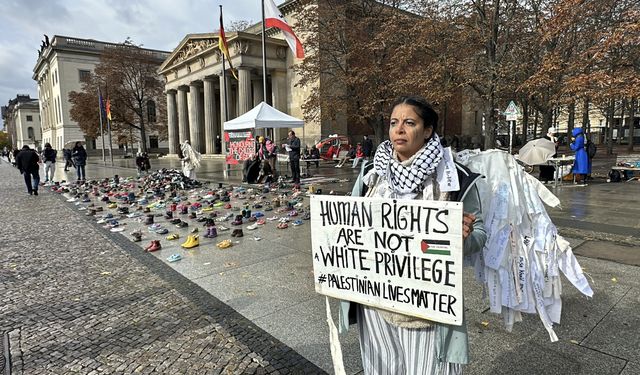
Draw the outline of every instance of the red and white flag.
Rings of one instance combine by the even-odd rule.
[[[304,51],[301,43],[289,25],[288,25],[283,16],[275,4],[273,0],[264,0],[265,12],[265,27],[274,27],[280,29],[283,33],[288,44],[296,57],[301,59],[304,58]]]

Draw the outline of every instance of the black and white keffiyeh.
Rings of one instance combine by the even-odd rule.
[[[409,166],[404,166],[393,157],[393,148],[392,143],[388,140],[379,145],[375,154],[374,161],[374,170],[380,176],[388,175],[391,188],[396,192],[400,194],[405,194],[419,191],[422,187],[425,180],[435,172],[438,165],[442,159],[444,151],[438,136],[434,134],[424,147],[421,149]]]

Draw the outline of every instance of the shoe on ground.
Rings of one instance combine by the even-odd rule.
[[[278,229],[284,229],[288,228],[288,224],[285,222],[280,222],[277,226]]]
[[[303,224],[303,221],[301,220],[297,220],[292,223],[294,226],[298,226]]]
[[[232,244],[231,240],[227,239],[228,240],[224,240],[216,244],[217,247],[221,249],[225,249],[231,247],[232,245]]]
[[[229,229],[229,228],[222,225],[219,225],[218,227],[217,225],[218,231],[228,231]]]
[[[197,235],[189,235],[186,241],[182,244],[180,245],[184,248],[188,249],[199,246],[199,236]]]
[[[246,229],[251,230],[256,230],[258,228],[258,224],[256,223],[253,224],[246,227],[248,228]]]
[[[181,260],[182,258],[183,257],[179,254],[173,254],[167,258],[167,261],[170,262],[176,262]]]
[[[173,233],[166,237],[166,239],[172,241],[170,240],[175,240],[180,238],[179,234],[175,233]]]

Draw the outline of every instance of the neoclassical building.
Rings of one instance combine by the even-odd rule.
[[[55,35],[51,40],[47,38],[41,45],[32,78],[37,82],[38,96],[40,107],[40,116],[42,120],[42,142],[49,142],[56,149],[61,149],[68,141],[85,140],[88,150],[100,148],[102,143],[99,137],[97,140],[86,137],[76,122],[72,120],[70,114],[71,105],[68,94],[72,91],[81,91],[83,78],[92,72],[99,63],[102,52],[111,48],[117,48],[120,44],[80,38]],[[167,146],[159,140],[157,134],[147,134],[147,142],[151,149],[160,149]],[[166,59],[169,53],[164,51],[144,49],[156,59],[159,64]],[[98,108],[97,93],[96,95],[96,111]]]
[[[8,135],[9,134],[12,147],[20,149],[26,144],[32,148],[37,149],[43,146],[43,141],[41,129],[41,123],[38,100],[30,98],[30,95],[17,95],[15,99],[9,100],[8,106],[2,106],[1,112]]]
[[[298,118],[304,117],[301,107],[311,88],[296,87],[297,77],[292,67],[301,61],[296,59],[278,29],[268,29],[266,35],[267,98],[264,98],[261,24],[257,23],[242,32],[226,32],[232,64],[237,73],[237,81],[231,74],[227,62],[226,87],[228,114],[225,107],[225,83],[222,73],[222,56],[218,48],[218,33],[190,34],[185,37],[158,70],[166,82],[169,153],[176,154],[179,144],[188,138],[194,148],[204,154],[224,153],[224,141],[219,148],[216,141],[217,137],[223,137],[222,126],[225,119],[232,119],[248,111],[260,102],[264,101],[281,111]],[[294,129],[304,143],[311,144],[327,131],[318,123],[306,123],[303,128]],[[290,25],[296,25],[296,10],[307,2],[296,0],[288,0],[278,7]],[[275,141],[286,137],[286,130],[275,130]]]
[[[169,141],[169,154],[177,153],[178,144],[188,139],[196,150],[204,154],[217,154],[223,152],[216,143],[216,137],[222,137],[222,125],[225,119],[232,119],[248,111],[264,100],[278,109],[294,116],[302,116],[301,112],[290,105],[290,73],[287,68],[288,46],[284,40],[267,38],[267,67],[268,71],[267,90],[268,98],[264,98],[262,67],[261,36],[248,33],[239,32],[226,34],[233,65],[237,72],[237,81],[228,69],[224,79],[222,73],[222,56],[218,48],[218,35],[213,33],[187,35],[160,68],[160,73],[164,76],[166,83],[168,133]],[[226,83],[227,105],[225,106],[225,78]]]

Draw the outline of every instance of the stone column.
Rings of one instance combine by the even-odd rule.
[[[252,93],[251,88],[251,69],[248,67],[238,67],[238,102],[239,100],[238,109],[238,116],[239,116],[249,111],[252,107],[252,101],[251,97]]]
[[[178,88],[177,102],[178,110],[179,143],[182,143],[189,138],[189,119],[188,114],[187,93],[188,89],[185,85]]]
[[[169,150],[169,154],[176,154],[179,146],[179,142],[178,115],[176,104],[176,90],[170,90],[166,92],[167,102],[167,111],[168,133]]]
[[[220,106],[221,120],[220,124],[222,130],[221,134],[222,142],[222,148],[221,152],[226,155],[226,145],[223,134],[224,124],[225,121],[231,120],[231,116],[228,115],[227,108],[228,104],[230,108],[230,103],[228,103],[231,95],[227,95],[231,90],[231,83],[228,75],[226,75],[226,93],[225,90],[225,77],[221,73],[219,77],[220,85]]]
[[[206,153],[211,154],[219,153],[220,150],[217,150],[215,141],[217,136],[220,134],[216,125],[217,115],[215,99],[215,91],[213,78],[204,78],[204,118],[205,122],[204,133]]]
[[[189,87],[189,131],[191,146],[197,151],[202,153],[203,151],[203,132],[203,124],[201,114],[201,107],[198,105],[201,104],[199,92],[199,86],[197,82],[192,82]]]
[[[257,106],[264,100],[263,85],[262,79],[252,81],[253,101],[253,107]],[[267,129],[256,129],[256,136],[267,136]]]
[[[253,98],[253,105],[254,107],[261,103],[261,102],[266,100],[264,98],[263,87],[263,83],[262,79],[258,79],[260,80],[253,80],[252,82]]]
[[[278,71],[271,71],[272,102],[272,106],[278,110],[282,112],[287,113],[287,99],[286,76],[286,72]],[[276,140],[281,139],[287,134],[288,130],[286,129],[274,129],[275,134],[274,137]]]

